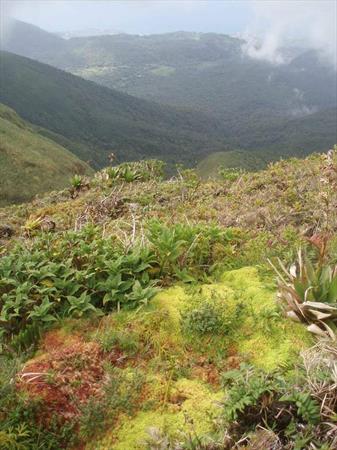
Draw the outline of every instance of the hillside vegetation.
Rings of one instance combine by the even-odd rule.
[[[0,206],[30,200],[36,194],[63,188],[68,185],[71,177],[76,174],[89,175],[93,173],[89,166],[56,142],[42,136],[29,124],[23,120],[11,109],[0,103]]]
[[[39,60],[108,86],[145,98],[175,105],[200,109],[222,115],[228,113],[232,116],[239,113],[276,116],[296,113],[300,114],[301,109],[322,109],[336,105],[336,92],[334,70],[323,63],[315,52],[304,48],[285,48],[285,64],[276,66],[266,62],[252,59],[241,51],[246,41],[225,35],[210,33],[195,33],[181,32],[158,35],[142,36],[122,34],[118,35],[74,38],[65,40],[31,25],[16,21],[12,25],[11,33],[4,46],[10,51]],[[41,44],[42,33],[45,38]]]
[[[280,159],[293,156],[304,157],[311,153],[311,149],[315,148],[321,151],[330,147],[331,142],[337,141],[337,109],[332,108],[326,110],[293,120],[287,121],[282,127],[274,126],[269,127],[266,125],[258,129],[251,126],[249,131],[242,130],[239,136],[233,140],[233,148],[238,148],[240,141],[244,148],[249,147],[249,142],[254,142],[255,149],[247,150],[228,150],[220,152],[211,153],[199,161],[197,165],[198,172],[202,178],[218,176],[219,169],[224,168],[239,168],[247,170],[257,170],[266,167],[269,162],[276,161]],[[265,136],[270,135],[275,136],[274,141],[265,150]]]
[[[250,58],[244,51],[245,44],[243,40],[215,33],[175,33],[147,36],[122,35],[84,37],[65,40],[28,24],[14,22],[10,36],[3,46],[8,50],[52,65],[103,85],[138,97],[181,108],[200,111],[219,120],[226,146],[219,151],[236,148],[271,151],[275,154],[299,156],[317,150],[326,150],[336,142],[336,72],[315,50],[293,47],[284,49],[284,64],[275,65],[268,62]],[[301,118],[308,119],[308,123],[302,122]],[[209,148],[213,139],[208,138]],[[45,37],[41,44],[43,32]]]
[[[216,120],[195,112],[182,112],[175,109],[138,99],[117,91],[108,89],[44,64],[19,56],[5,52],[0,52],[2,69],[0,75],[1,84],[0,101],[14,109],[25,119],[49,131],[48,136],[64,145],[84,161],[89,161],[91,165],[97,168],[105,166],[109,162],[108,157],[112,152],[121,161],[153,157],[160,157],[171,163],[181,162],[193,164],[200,156],[226,147],[225,137]]]
[[[193,170],[180,170],[173,179],[162,180],[162,162],[144,161],[105,168],[89,180],[79,177],[68,188],[26,204],[0,209],[0,321],[0,448],[54,449],[63,448],[110,449],[240,449],[331,449],[337,446],[336,420],[337,394],[335,375],[337,360],[336,338],[337,332],[337,147],[334,151],[302,160],[293,159],[272,164],[261,172],[224,171],[220,180],[202,182]]]

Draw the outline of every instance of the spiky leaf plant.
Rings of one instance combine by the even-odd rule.
[[[83,177],[79,175],[75,174],[71,179],[70,181],[73,188],[77,190],[80,190],[82,186],[83,182]]]
[[[315,236],[308,241],[318,250],[318,256],[317,260],[313,262],[306,252],[299,250],[297,260],[288,270],[279,259],[279,270],[271,263],[275,270],[278,276],[278,297],[288,317],[296,321],[304,322],[308,324],[307,329],[311,332],[318,335],[324,336],[328,335],[333,339],[337,339],[337,265],[333,266],[329,265],[325,262],[325,258],[327,245],[327,238]]]

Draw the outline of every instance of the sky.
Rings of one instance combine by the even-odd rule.
[[[122,0],[0,0],[2,25],[6,24],[6,19],[10,16],[33,24],[52,32],[63,32],[89,30],[105,30],[139,34],[149,34],[179,31],[214,32],[234,35],[239,34],[244,36],[248,42],[244,50],[253,58],[266,59],[277,64],[282,64],[282,56],[279,50],[285,43],[294,38],[303,40],[309,45],[321,50],[327,59],[336,63],[336,44],[337,0]],[[255,42],[258,35],[258,46]]]
[[[2,0],[6,12],[21,20],[29,22],[51,31],[64,31],[88,29],[108,29],[137,34],[149,34],[176,31],[180,30],[189,31],[235,33],[243,30],[249,22],[252,12],[252,2],[243,0],[224,1],[220,0],[128,0],[121,1],[113,0]]]

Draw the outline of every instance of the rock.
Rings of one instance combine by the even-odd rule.
[[[43,231],[51,231],[55,230],[56,225],[54,221],[50,218],[48,217],[44,217],[41,223],[40,228]]]
[[[7,239],[14,235],[14,230],[10,225],[4,224],[5,225],[0,225],[0,238],[7,238]]]

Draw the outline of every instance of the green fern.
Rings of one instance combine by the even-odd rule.
[[[34,323],[27,325],[26,328],[19,332],[19,334],[12,339],[10,343],[10,348],[17,353],[25,352],[35,346],[35,345],[39,340],[41,338],[43,327],[40,323],[34,321]]]
[[[280,397],[280,401],[289,402],[295,403],[297,410],[298,414],[308,423],[314,425],[318,423],[320,418],[320,408],[318,403],[313,399],[309,393],[296,391],[290,394]]]
[[[230,386],[230,390],[228,392],[228,396],[225,403],[224,414],[226,420],[230,421],[237,420],[239,413],[243,412],[246,407],[256,405],[261,397],[267,394],[271,394],[278,389],[278,382],[271,377],[261,371],[255,371],[248,366],[242,365],[240,370],[234,370],[226,373],[222,378],[223,385],[226,387]]]
[[[24,423],[14,427],[10,427],[6,430],[0,431],[0,450],[26,450],[27,448],[31,448],[32,443],[29,438],[30,438],[30,433],[27,429],[27,425]]]

